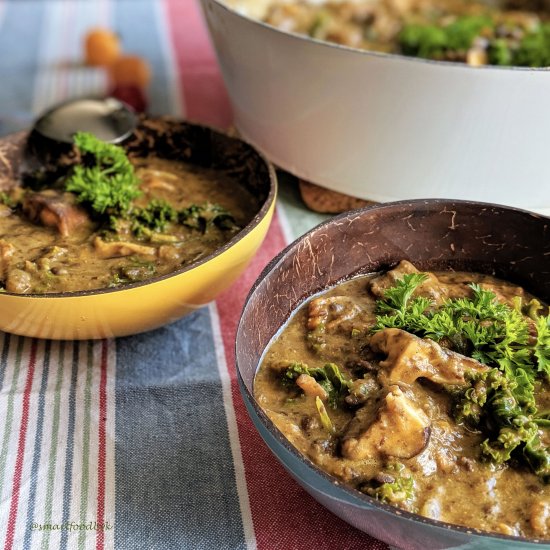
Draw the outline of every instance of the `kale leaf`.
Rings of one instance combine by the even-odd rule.
[[[389,480],[380,484],[371,485],[374,480],[363,490],[369,495],[385,503],[396,504],[402,503],[413,498],[414,494],[414,481],[412,476],[403,474],[405,468],[403,464],[399,463],[391,463],[386,468],[389,473],[384,472],[382,477],[387,477]]]
[[[303,363],[293,362],[284,370],[284,378],[288,381],[294,381],[302,374],[306,374],[313,377],[328,394],[328,402],[333,408],[337,407],[341,400],[348,392],[352,382],[344,377],[338,366],[333,363],[326,363],[323,367],[317,368],[311,368]]]
[[[132,221],[132,231],[138,236],[142,236],[146,235],[151,231],[164,232],[168,224],[176,221],[178,217],[177,211],[166,201],[157,199],[153,199],[144,208],[133,208],[131,213]]]
[[[511,379],[494,367],[488,371],[468,374],[469,380],[472,385],[461,393],[455,406],[455,416],[458,421],[466,421],[486,433],[491,435],[481,443],[481,455],[499,465],[514,458],[525,461],[535,474],[547,481],[550,480],[550,450],[541,443],[538,430],[547,423],[538,417],[531,383],[527,378],[516,380]],[[525,392],[529,396],[528,403],[524,404],[516,397],[517,393],[516,388],[526,382],[531,386],[531,393]]]

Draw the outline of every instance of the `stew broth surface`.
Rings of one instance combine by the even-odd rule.
[[[376,300],[392,282],[415,267],[404,262],[387,274],[362,276],[339,285],[315,297],[299,308],[271,343],[264,355],[255,379],[254,392],[258,403],[291,444],[322,469],[353,487],[410,511],[442,521],[487,531],[538,538],[550,538],[550,490],[541,478],[525,468],[493,464],[480,458],[480,447],[485,435],[454,419],[452,412],[454,375],[460,377],[450,370],[460,364],[438,365],[432,361],[431,343],[418,339],[425,350],[411,358],[405,357],[410,351],[408,339],[417,337],[398,331],[386,340],[387,349],[374,351],[372,328],[376,320]],[[326,410],[334,428],[332,433],[322,424],[316,398],[323,393],[305,377],[299,385],[283,379],[282,372],[292,363],[306,364],[313,369],[334,362],[347,380],[354,380],[345,401],[333,407],[325,400]],[[494,292],[500,302],[512,304],[515,296],[530,298],[521,288],[486,275],[454,272],[439,272],[431,275],[422,291],[437,300],[467,296],[472,281]],[[412,478],[412,497],[405,499],[397,494],[376,493],[376,487],[389,486],[399,478]],[[430,361],[435,367],[432,379],[421,376],[409,383],[404,381],[416,366],[415,361],[430,369]],[[408,364],[399,382],[391,381],[388,364],[392,360],[397,364],[404,356]],[[536,391],[537,404],[542,411],[550,409],[550,390],[545,382]],[[399,436],[403,418],[411,424]],[[541,439],[548,446],[548,433],[541,429]],[[406,401],[405,411],[395,406],[402,399]],[[478,363],[457,354],[458,361]]]

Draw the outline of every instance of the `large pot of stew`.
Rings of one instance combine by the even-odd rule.
[[[236,126],[243,135],[277,164],[298,176],[329,188],[375,201],[428,197],[457,198],[497,202],[550,213],[550,165],[547,161],[547,144],[550,140],[550,104],[547,97],[550,84],[550,28],[541,3],[510,1],[498,8],[476,1],[432,0],[368,0],[326,2],[234,0],[203,0],[203,7],[233,107]]]

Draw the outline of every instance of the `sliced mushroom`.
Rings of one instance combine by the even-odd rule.
[[[174,180],[177,184],[178,176],[165,171],[149,169],[143,169],[139,171],[139,175],[142,181],[141,189],[145,191],[157,191],[155,190],[166,191],[172,193],[176,191],[177,187],[173,182]]]
[[[31,275],[27,272],[23,270],[19,269],[12,269],[8,271],[6,282],[6,290],[13,293],[22,294],[30,292],[32,284],[32,279]]]
[[[80,227],[85,226],[91,223],[86,211],[81,207],[74,203],[74,196],[69,193],[61,193],[51,190],[29,194],[24,200],[22,207],[24,212],[30,220],[36,223],[41,223],[46,226],[56,227],[59,232],[63,237],[67,237],[73,232]]]
[[[408,398],[398,386],[394,385],[390,387],[389,391],[375,421],[369,425],[356,437],[346,436],[342,443],[342,453],[344,457],[353,460],[359,460],[384,456],[395,457],[404,459],[411,458],[422,452],[428,444],[431,431],[429,418],[423,411]]]
[[[380,376],[387,385],[399,383],[411,384],[421,377],[429,379],[436,383],[452,385],[466,385],[464,375],[468,370],[482,372],[488,368],[475,360],[443,348],[433,341],[428,339],[423,339],[399,329],[391,328],[381,331],[373,335],[370,341],[370,346],[374,351],[386,354],[387,358],[379,363],[382,369]]]
[[[136,254],[140,255],[151,256],[155,255],[156,249],[153,247],[146,246],[135,243],[123,241],[117,241],[107,242],[98,237],[96,237],[93,242],[94,246],[100,257],[104,258],[108,258],[128,256]]]

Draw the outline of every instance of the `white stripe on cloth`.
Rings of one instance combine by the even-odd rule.
[[[186,111],[183,99],[183,90],[180,89],[180,80],[178,77],[178,70],[175,53],[172,41],[170,39],[170,31],[168,22],[166,19],[167,10],[163,8],[160,0],[156,0],[154,3],[155,16],[158,35],[163,55],[168,67],[170,107],[170,114],[182,118],[186,118]]]
[[[284,237],[285,243],[287,245],[293,241],[296,238],[294,234],[290,223],[285,210],[280,201],[279,201],[276,206],[277,215],[279,220],[280,226]]]
[[[216,304],[214,301],[208,305],[210,316],[218,369],[220,377],[229,438],[235,472],[235,478],[246,545],[248,550],[256,550],[257,546],[249,499],[244,467],[232,394],[230,374],[227,365],[224,346],[221,333],[221,326]]]
[[[116,344],[115,340],[109,340],[107,352],[107,385],[106,389],[107,401],[106,446],[106,462],[105,485],[105,515],[104,520],[114,526],[115,524],[115,447],[116,425],[116,407],[115,403],[116,389]],[[108,550],[115,548],[114,533],[114,529],[105,530],[104,548]]]

